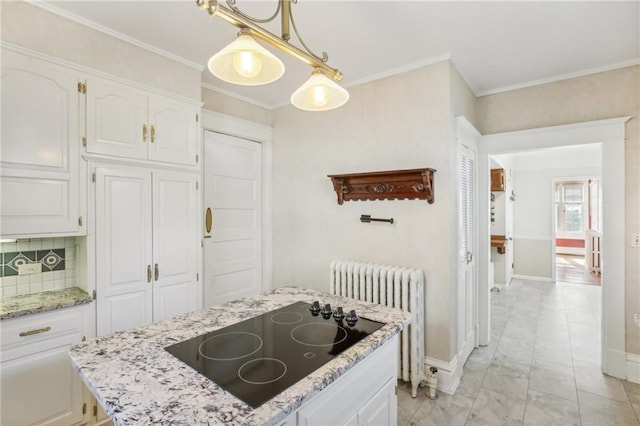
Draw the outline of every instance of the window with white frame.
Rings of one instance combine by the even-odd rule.
[[[587,226],[586,191],[585,183],[580,181],[573,181],[569,182],[558,182],[556,185],[555,195],[556,215],[556,234],[567,236],[582,236]]]

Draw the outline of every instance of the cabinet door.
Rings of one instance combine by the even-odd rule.
[[[179,314],[192,311],[197,308],[198,285],[196,276],[199,266],[198,256],[199,250],[199,205],[196,187],[198,175],[185,173],[153,172],[153,249],[154,264],[153,317],[154,321],[172,317]]]
[[[96,200],[95,204],[96,238],[97,334],[102,335],[152,322],[152,253],[151,176],[149,172],[125,168],[109,168],[97,167],[96,172]]]
[[[0,423],[4,425],[68,425],[80,422],[83,418],[82,408],[83,402],[82,382],[78,374],[74,371],[68,353],[72,344],[64,344],[55,348],[3,362],[1,366],[1,412]]]
[[[389,380],[358,412],[358,425],[367,426],[372,426],[377,425],[382,426],[393,425],[397,425],[397,407],[396,384],[396,380]]]
[[[174,100],[153,95],[149,100],[150,143],[149,152],[149,159],[163,162],[190,165],[197,165],[196,157],[199,151],[198,146],[198,132],[199,126],[197,118],[200,108]]]
[[[0,153],[1,163],[0,191],[2,195],[0,206],[2,224],[1,235],[8,235],[55,233],[76,233],[79,229],[79,195],[78,126],[79,106],[78,77],[61,68],[2,49],[2,104],[1,111],[2,133]]]
[[[87,91],[86,95],[87,103],[87,152],[139,159],[147,159],[147,145],[150,138],[150,130],[147,123],[147,95],[132,88],[102,79],[94,78],[87,81]]]

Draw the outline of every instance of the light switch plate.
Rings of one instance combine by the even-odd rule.
[[[636,234],[632,234],[631,248],[632,247],[640,248],[640,233],[634,233]]]
[[[635,313],[634,316],[634,320],[636,324],[640,327],[640,313]]]
[[[25,275],[34,274],[42,272],[42,267],[40,263],[33,263],[31,264],[23,264],[18,266],[18,275]]]

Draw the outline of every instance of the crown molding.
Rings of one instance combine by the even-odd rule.
[[[23,0],[24,2],[64,18],[95,30],[125,42],[156,54],[201,72],[203,71],[204,67],[203,65],[189,60],[169,52],[137,39],[114,30],[83,17],[72,13],[50,3],[42,0]]]
[[[480,97],[526,88],[544,84],[552,83],[569,79],[591,75],[623,68],[636,65],[640,65],[640,58],[605,66],[592,68],[567,74],[563,74],[543,79],[536,80],[528,82],[506,86],[499,88],[476,92],[476,96]]]
[[[201,87],[211,91],[213,91],[239,100],[264,109],[272,110],[276,108],[272,105],[266,104],[255,100],[224,89],[222,89],[208,83],[202,82]]]

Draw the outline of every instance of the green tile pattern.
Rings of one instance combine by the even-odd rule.
[[[17,276],[20,264],[40,263],[42,272],[59,271],[65,270],[65,264],[66,248],[59,249],[50,249],[0,253],[0,272],[2,277]]]

